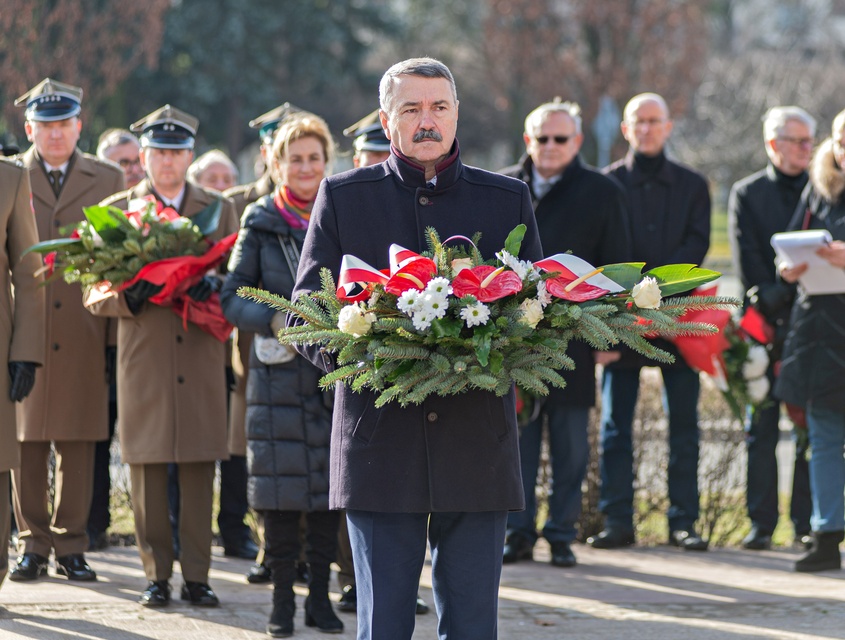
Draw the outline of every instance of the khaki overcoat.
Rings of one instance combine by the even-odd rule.
[[[246,386],[250,353],[252,347],[253,333],[235,328],[233,335],[231,363],[234,379],[234,386],[229,397],[229,436],[228,447],[231,455],[246,456],[245,418],[246,410]],[[261,198],[272,193],[275,185],[267,172],[253,183],[237,186],[227,190],[224,195],[232,199],[239,221],[247,206]]]
[[[18,439],[22,441],[99,441],[108,438],[108,393],[105,352],[108,341],[108,319],[94,317],[83,308],[80,286],[56,280],[45,287],[46,302],[45,361],[43,369],[37,373],[34,390],[18,407]],[[124,188],[124,176],[119,167],[77,150],[72,156],[60,195],[56,198],[34,146],[21,156],[25,167],[29,170],[38,235],[41,241],[62,237],[58,230],[84,220],[83,207],[95,205],[108,196]]]
[[[35,219],[31,206],[29,176],[21,162],[0,160],[0,245],[6,249],[0,252],[0,363],[19,361],[44,364],[45,290],[40,285],[43,278],[32,275],[41,268],[41,259],[34,253],[21,257],[24,250],[38,241]],[[8,395],[10,381],[7,367],[0,368],[0,472],[8,471],[19,464],[19,449],[15,428],[16,410]],[[43,376],[43,370],[39,369],[35,377]]]
[[[226,345],[192,324],[185,329],[181,318],[167,308],[147,303],[133,316],[121,294],[113,294],[96,302],[91,294],[86,302],[93,314],[118,317],[117,363],[118,427],[123,461],[131,464],[184,463],[211,461],[228,458],[225,369],[226,363]],[[180,212],[182,216],[191,217],[212,204],[219,194],[188,183]],[[224,197],[219,227],[208,238],[218,240],[238,230],[238,222],[231,201]],[[128,200],[155,194],[147,179],[131,190],[114,195],[105,202],[124,208]]]

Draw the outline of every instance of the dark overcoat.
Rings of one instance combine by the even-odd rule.
[[[771,236],[786,229],[795,212],[809,176],[805,171],[795,177],[786,176],[770,164],[765,168],[735,183],[731,189],[728,205],[728,234],[733,262],[737,270],[745,293],[753,287],[757,287],[757,308],[777,331],[775,358],[779,357],[780,350],[786,331],[791,307],[795,292],[795,286],[781,281],[777,276],[775,265],[775,253],[771,243]]]
[[[645,269],[668,264],[701,264],[709,248],[710,232],[711,201],[707,182],[703,175],[683,165],[664,157],[659,169],[653,174],[645,172],[636,164],[633,152],[629,152],[625,157],[602,170],[617,179],[622,185],[626,195],[626,203],[632,246],[631,260],[646,263]],[[627,348],[621,348],[622,359],[610,367],[631,367],[654,366],[655,362]],[[675,355],[676,364],[660,366],[686,366],[678,352],[669,341],[655,339],[655,345]]]
[[[305,511],[328,510],[329,472],[329,451],[331,428],[331,411],[328,399],[317,385],[322,372],[308,360],[298,355],[289,362],[271,365],[261,363],[253,350],[249,358],[249,372],[246,390],[246,425],[249,505],[258,510]],[[301,250],[306,231],[291,228],[277,210],[272,198],[269,194],[248,207],[243,217],[241,230],[229,262],[229,274],[221,293],[221,301],[226,318],[240,330],[266,336],[272,335],[270,324],[276,311],[269,306],[239,297],[236,291],[243,286],[260,288],[290,298],[295,281],[280,243],[293,243]]]
[[[372,392],[355,393],[344,385],[336,391],[331,448],[330,507],[384,512],[491,511],[523,509],[524,499],[520,473],[514,392],[500,398],[489,392],[473,391],[451,397],[431,397],[422,404],[400,408],[395,402],[376,410]],[[542,254],[528,190],[523,182],[461,164],[456,143],[451,157],[438,167],[436,185],[427,185],[423,170],[393,154],[383,163],[326,178],[318,193],[299,268],[296,293],[320,289],[319,270],[328,266],[336,278],[343,254],[352,254],[376,268],[388,268],[388,247],[394,242],[418,253],[426,249],[425,228],[434,226],[442,238],[482,232],[479,248],[486,258],[503,248],[506,235],[519,223],[528,226],[520,257],[536,261]],[[303,349],[316,364],[323,362],[316,348]]]
[[[584,164],[576,155],[557,181],[542,198],[537,199],[533,190],[533,164],[530,156],[524,156],[519,164],[503,169],[501,173],[526,181],[531,191],[540,238],[546,257],[569,251],[595,266],[627,261],[630,256],[630,234],[624,202],[624,193],[616,180]],[[568,385],[563,389],[551,388],[549,397],[563,405],[578,406],[593,406],[595,402],[595,371],[592,348],[583,342],[573,340],[566,352],[576,362],[574,371],[561,371]]]

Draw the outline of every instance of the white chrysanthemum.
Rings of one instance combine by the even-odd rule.
[[[544,308],[546,306],[552,302],[552,297],[548,290],[545,281],[540,281],[537,285],[537,298]]]
[[[431,325],[431,323],[434,318],[429,314],[424,311],[417,311],[412,316],[412,321],[415,328],[419,331],[424,331],[428,329]]]
[[[746,361],[743,365],[742,369],[743,377],[748,380],[754,379],[764,375],[769,363],[769,357],[765,347],[762,345],[755,345],[749,348]]]
[[[346,306],[339,312],[338,319],[338,328],[343,332],[358,337],[368,334],[371,330],[372,325],[376,320],[375,314],[367,311],[357,303]]]
[[[420,310],[422,303],[422,292],[416,289],[406,289],[399,297],[397,304],[397,308],[401,311],[409,315]]]
[[[747,381],[747,389],[749,398],[753,404],[759,404],[766,398],[770,389],[770,382],[766,376],[763,376]]]
[[[445,295],[430,293],[424,293],[420,299],[420,303],[419,312],[432,318],[440,318],[444,317],[448,309],[448,301]]]
[[[532,328],[536,328],[537,324],[542,320],[544,316],[542,303],[537,299],[525,299],[520,305],[520,309],[522,313],[519,322],[527,325]]]
[[[519,276],[520,280],[524,280],[533,266],[530,262],[525,261],[521,261],[517,258],[513,256],[505,250],[496,253],[496,257],[506,266],[515,272]]]
[[[461,318],[465,321],[467,327],[471,327],[486,324],[490,316],[490,310],[485,304],[478,302],[477,303],[464,307],[460,313]]]
[[[446,278],[438,277],[428,281],[424,292],[439,295],[444,297],[452,294],[452,289],[450,281]]]

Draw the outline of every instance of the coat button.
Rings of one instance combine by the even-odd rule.
[[[54,307],[55,309],[59,309],[63,306],[62,305],[61,301],[55,301],[54,303]]]
[[[183,342],[183,338],[181,335],[177,335],[176,337],[176,341],[177,343],[181,343]]]
[[[432,423],[437,421],[438,419],[438,414],[435,412],[429,412],[427,415],[427,420]]]
[[[60,349],[60,345],[58,343],[54,343],[52,346],[52,348],[54,351],[58,351]]]
[[[180,375],[180,376],[177,377],[177,381],[179,384],[183,384],[184,382],[184,377]]]
[[[429,198],[426,196],[421,196],[419,199],[419,203],[424,206],[429,204]]]

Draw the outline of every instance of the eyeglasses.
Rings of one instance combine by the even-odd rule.
[[[784,136],[780,136],[776,139],[798,146],[805,147],[812,147],[814,143],[814,139],[810,137],[802,138],[790,137]]]
[[[653,128],[661,125],[668,121],[664,118],[650,118],[652,119],[634,120],[627,120],[629,126],[635,128],[643,128],[647,126],[650,128]]]
[[[140,166],[140,159],[119,159],[118,163],[120,167],[125,169],[129,167],[136,166]]]
[[[569,135],[556,135],[554,136],[542,135],[535,138],[537,142],[541,145],[545,145],[552,139],[556,145],[563,145],[567,143],[573,136]]]

